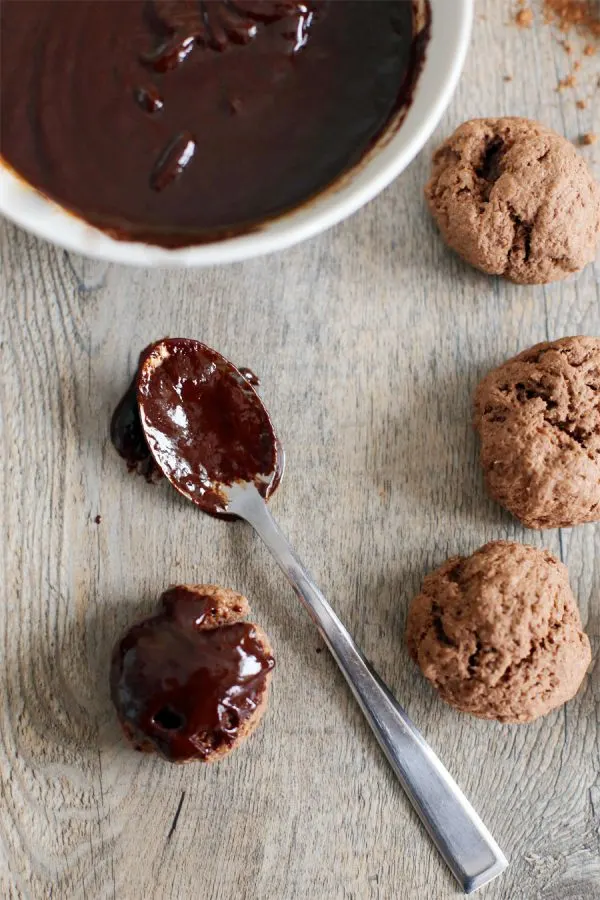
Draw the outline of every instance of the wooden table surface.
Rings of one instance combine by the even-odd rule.
[[[287,476],[271,507],[354,636],[458,780],[512,861],[507,872],[483,892],[492,900],[581,900],[600,897],[600,530],[594,526],[542,533],[527,531],[485,496],[470,419],[470,396],[479,377],[494,364],[535,342],[571,334],[600,335],[600,268],[590,266],[575,280],[547,287],[519,287],[481,276],[443,248],[421,199],[432,147],[462,120],[479,115],[516,114],[538,118],[571,138],[600,127],[598,98],[581,111],[574,102],[596,90],[600,56],[585,58],[576,90],[555,91],[574,64],[545,25],[526,31],[509,24],[511,3],[479,0],[472,48],[460,87],[430,146],[384,194],[339,228],[281,255],[206,271],[143,271],[86,261],[32,238],[6,222],[0,224],[2,599],[0,606],[0,897],[186,900],[444,900],[459,892],[394,779],[319,637],[256,536],[243,524],[225,524],[198,513],[165,485],[152,487],[127,474],[107,438],[110,414],[146,342],[166,334],[198,337],[261,375],[266,399],[287,452]],[[592,644],[595,662],[584,688],[569,705],[530,726],[502,726],[461,715],[442,703],[409,660],[403,637],[407,606],[426,572],[454,553],[467,553],[495,537],[548,546],[566,562]],[[126,748],[108,698],[107,667],[112,645],[124,626],[151,609],[169,583],[206,581],[234,587],[248,596],[256,618],[272,637],[278,660],[268,715],[252,740],[219,765],[176,767]],[[600,172],[598,144],[582,151]]]

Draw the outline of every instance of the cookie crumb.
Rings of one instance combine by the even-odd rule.
[[[588,132],[581,135],[580,140],[580,144],[587,146],[592,145],[598,141],[598,135],[592,132]]]
[[[94,523],[97,525],[101,524],[102,520],[102,516],[99,514],[97,515],[96,515],[94,519]]]
[[[587,108],[587,102],[585,99],[581,99],[576,102],[576,104],[577,108],[582,110]]]
[[[557,91],[561,91],[566,89],[570,89],[574,88],[577,84],[577,80],[575,75],[572,73],[560,80],[557,87]]]
[[[503,76],[503,80],[506,82],[512,82],[513,80],[513,76],[508,74],[507,74]]]
[[[594,75],[586,69],[585,58],[596,55],[600,40],[600,0],[540,0],[541,22],[551,29],[555,39],[569,57],[576,53],[579,58],[573,64],[573,72],[581,72],[581,79],[594,80]],[[572,73],[558,82],[557,91],[563,91],[568,88],[573,88],[577,82]],[[525,1],[520,6],[525,7]]]
[[[587,33],[596,38],[600,38],[600,9],[596,0],[544,0],[544,14],[546,22],[556,24],[561,31],[566,33],[574,28]]]
[[[530,7],[525,7],[518,10],[515,16],[515,21],[517,26],[521,28],[531,28],[533,21],[533,12]]]

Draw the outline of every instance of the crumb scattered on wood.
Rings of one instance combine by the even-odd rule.
[[[591,145],[597,142],[598,138],[598,135],[592,132],[588,132],[581,135],[580,140],[580,144],[587,146]]]
[[[97,515],[96,515],[94,519],[94,523],[97,525],[101,524],[102,520],[102,516],[99,514]]]
[[[600,6],[596,0],[544,0],[544,12],[546,21],[555,24],[563,32],[569,32],[572,28],[595,38],[600,38]]]
[[[587,108],[587,102],[585,99],[581,99],[576,102],[576,104],[577,108],[582,110],[586,108]]]
[[[517,11],[515,17],[515,21],[518,27],[523,28],[531,28],[534,18],[532,9],[528,7],[524,7]]]
[[[561,91],[567,89],[571,89],[575,87],[577,83],[576,76],[572,73],[559,81],[558,85],[557,90]]]

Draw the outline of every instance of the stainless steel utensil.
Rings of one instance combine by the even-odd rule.
[[[214,351],[197,342],[168,339],[155,345],[143,368],[138,387],[141,420],[151,452],[160,468],[178,491],[198,505],[206,507],[205,496],[218,501],[218,512],[237,516],[251,524],[271,552],[318,629],[346,679],[390,763],[414,807],[450,869],[467,894],[472,892],[499,875],[508,865],[505,856],[464,795],[352,639],[276,524],[262,496],[276,485],[283,467],[283,450],[278,443],[262,400],[238,369]],[[227,448],[218,442],[235,434],[236,417],[243,414],[248,441],[255,437],[248,422],[260,427],[259,456],[273,459],[272,471],[247,471],[250,480],[224,484],[210,474],[212,456],[227,458]],[[162,365],[174,352],[191,354],[184,375],[177,370],[164,374]],[[168,408],[149,415],[147,407],[155,376],[158,394],[168,398]],[[213,399],[208,420],[202,408],[202,395],[209,396],[211,377],[219,380],[219,402],[215,408]],[[204,434],[207,451],[190,430],[190,421],[196,421],[200,430],[210,427],[210,434]],[[239,403],[223,410],[227,382]],[[185,440],[179,444],[177,422],[186,426]],[[241,435],[235,435],[236,453],[240,453]],[[272,440],[272,455],[263,452]],[[198,360],[199,371],[195,371],[193,361]],[[215,419],[227,427],[216,427]]]
[[[357,646],[284,536],[253,483],[221,488],[229,499],[227,510],[251,524],[272,554],[315,624],[341,670],[386,756],[413,806],[450,869],[468,895],[501,874],[509,863],[502,851],[458,786]]]

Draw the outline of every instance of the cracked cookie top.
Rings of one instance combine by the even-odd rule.
[[[570,526],[600,520],[600,338],[578,336],[536,345],[491,371],[477,387],[474,404],[474,423],[481,440],[481,461],[489,493],[528,527],[539,529]]]
[[[421,592],[413,601],[409,611],[406,635],[409,653],[446,702],[463,711],[482,718],[519,723],[531,721],[549,712],[573,697],[579,688],[591,659],[589,639],[582,630],[579,612],[569,585],[567,568],[547,551],[511,542],[497,541],[486,545],[468,557],[453,557],[425,578]]]
[[[537,122],[522,118],[473,119],[460,126],[434,155],[432,176],[425,190],[429,207],[447,244],[473,266],[489,274],[500,275],[519,283],[545,283],[560,279],[580,270],[595,257],[600,231],[600,189],[583,160],[569,141]]]

